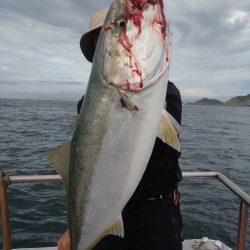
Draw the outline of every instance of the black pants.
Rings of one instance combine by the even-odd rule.
[[[94,250],[182,250],[182,220],[179,208],[179,206],[175,205],[173,199],[158,199],[156,200],[149,200],[134,208],[124,209],[123,213],[123,217],[125,234],[124,238],[111,235],[104,237],[96,246]]]

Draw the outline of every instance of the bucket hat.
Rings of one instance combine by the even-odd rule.
[[[105,8],[95,13],[91,18],[89,25],[89,31],[82,35],[81,39],[80,40],[80,47],[83,54],[88,61],[91,62],[93,61],[93,57],[94,55],[95,49],[93,45],[93,37],[98,31],[99,33],[104,22],[109,9],[107,8]]]

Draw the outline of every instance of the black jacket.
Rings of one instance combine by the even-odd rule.
[[[178,160],[180,156],[179,152],[169,146],[160,139],[156,138],[155,144],[149,161],[145,172],[136,190],[128,203],[125,207],[134,207],[142,201],[152,197],[157,197],[161,194],[166,194],[173,191],[177,189],[177,183],[182,180],[182,173],[179,164]],[[180,93],[176,86],[171,82],[169,80],[166,98],[167,106],[167,110],[181,125],[182,105]]]
[[[182,173],[179,164],[178,160],[180,156],[180,153],[163,142],[158,138],[156,138],[155,144],[149,161],[145,172],[136,190],[127,205],[127,207],[134,206],[142,201],[151,197],[157,196],[161,194],[166,194],[173,191],[177,188],[177,184],[182,178]],[[167,106],[167,110],[181,125],[182,105],[180,93],[176,86],[171,82],[169,80],[166,98]],[[79,114],[82,102],[82,98],[78,103],[77,108]]]

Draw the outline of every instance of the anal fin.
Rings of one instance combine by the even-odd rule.
[[[107,231],[107,234],[110,234],[115,235],[120,237],[124,237],[124,233],[123,220],[121,214],[118,218],[118,219],[114,225],[113,225],[109,231]]]
[[[120,214],[115,224],[111,227],[105,231],[96,239],[95,240],[92,244],[90,244],[92,245],[85,250],[89,250],[93,249],[96,244],[103,238],[108,235],[113,235],[121,237],[124,237],[124,230],[122,217]]]

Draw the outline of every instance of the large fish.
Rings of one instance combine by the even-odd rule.
[[[90,249],[104,236],[111,233],[123,236],[123,228],[121,212],[135,190],[145,170],[155,142],[157,134],[164,142],[176,141],[178,125],[173,125],[173,119],[165,114],[161,115],[164,108],[168,79],[168,74],[171,57],[171,49],[172,39],[164,13],[163,0],[116,0],[110,8],[100,35],[95,54],[90,78],[80,114],[71,143],[64,146],[52,153],[48,157],[65,180],[67,196],[68,219],[72,245],[72,250],[81,250]]]

